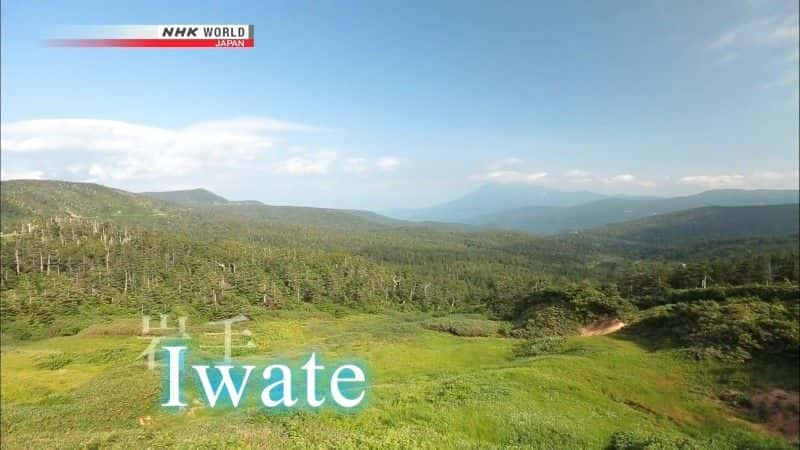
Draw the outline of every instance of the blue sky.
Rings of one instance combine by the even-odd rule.
[[[453,198],[487,182],[539,184],[563,189],[648,195],[675,195],[719,187],[798,187],[798,11],[796,1],[726,1],[494,2],[179,2],[2,2],[2,178],[34,177],[90,181],[137,191],[204,186],[232,199],[258,199],[269,203],[381,209],[425,206]],[[254,23],[256,46],[250,50],[178,50],[49,48],[41,43],[69,25],[154,24],[163,23]]]

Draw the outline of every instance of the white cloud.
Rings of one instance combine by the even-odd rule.
[[[38,153],[49,153],[73,159],[66,170],[76,176],[84,175],[95,181],[111,181],[179,176],[241,166],[261,158],[281,140],[281,133],[318,131],[318,128],[303,124],[259,117],[240,118],[197,123],[181,128],[163,128],[112,120],[90,119],[44,119],[20,121],[3,124],[0,147],[4,153],[39,159]],[[302,166],[302,162],[289,167]]]
[[[572,169],[564,172],[564,178],[566,183],[583,185],[592,183],[597,181],[595,177],[587,171],[580,169]]]
[[[571,169],[564,173],[568,177],[587,177],[590,175],[587,171],[579,169]]]
[[[178,129],[162,128],[111,120],[89,119],[43,119],[22,121],[3,124],[1,147],[6,152],[29,152],[75,150],[109,153],[130,153],[140,155],[163,153],[186,153],[222,154],[232,152],[250,154],[271,146],[275,140],[265,133],[276,133],[294,131],[310,131],[315,129],[306,125],[261,118],[243,118],[194,124]]]
[[[735,186],[740,186],[745,178],[743,175],[737,174],[730,174],[726,175],[695,175],[683,177],[679,181],[680,183],[685,184],[697,185],[709,188],[715,188]]]
[[[44,172],[40,170],[8,172],[4,170],[0,170],[0,179],[3,180],[28,179],[44,179]]]
[[[780,58],[773,62],[772,66],[779,67],[779,71],[773,80],[765,84],[765,87],[777,87],[792,86],[797,84],[797,69],[796,65],[798,41],[798,16],[794,14],[774,17],[751,21],[737,26],[724,32],[705,46],[706,50],[717,53],[716,64],[727,64],[740,59],[745,60],[749,57],[753,58],[765,55],[771,55],[773,52],[764,52],[761,47],[766,46],[782,47],[790,46],[789,50],[793,52],[789,57]],[[790,68],[784,67],[787,63],[792,64]],[[756,63],[763,66],[763,61]]]
[[[797,177],[797,171],[784,173],[777,172],[771,171],[762,171],[756,172],[750,178],[757,180],[771,181],[782,180],[788,178]]]
[[[610,178],[608,182],[615,183],[633,184],[636,180],[636,178],[634,175],[630,174],[621,174]]]
[[[491,170],[470,176],[469,179],[474,181],[507,184],[542,184],[566,190],[575,189],[587,189],[602,192],[618,193],[619,191],[635,193],[657,188],[666,189],[680,185],[701,187],[705,189],[725,188],[732,187],[750,189],[798,188],[800,181],[797,170],[787,171],[762,170],[746,174],[735,173],[723,174],[701,174],[681,176],[662,175],[655,177],[642,176],[627,172],[611,175],[599,174],[576,168],[552,175],[542,171],[508,170]]]
[[[630,173],[625,173],[609,177],[597,175],[582,169],[571,169],[564,172],[560,175],[551,175],[544,171],[506,170],[491,170],[491,164],[488,170],[484,173],[471,176],[470,179],[476,181],[491,182],[509,184],[513,183],[546,184],[560,187],[565,189],[571,186],[580,186],[583,188],[592,187],[603,189],[612,186],[655,187],[655,182],[641,179]]]
[[[648,180],[642,180],[638,178],[634,175],[629,173],[619,174],[620,175],[613,176],[604,180],[605,183],[613,185],[629,185],[645,187],[652,187],[656,185],[653,182]]]
[[[687,185],[695,185],[710,189],[721,188],[797,188],[798,182],[798,170],[786,172],[760,171],[747,175],[735,173],[731,174],[695,175],[682,177],[678,182]]]
[[[796,41],[798,37],[798,15],[789,15],[782,17],[773,17],[750,21],[731,28],[709,42],[705,47],[710,50],[721,51],[736,47],[741,47],[756,44],[772,44],[790,41]]]
[[[315,153],[292,157],[278,163],[273,166],[273,172],[277,174],[294,175],[324,175],[328,174],[332,164],[337,158],[337,152],[330,150],[324,150]]]
[[[486,181],[506,184],[517,183],[521,183],[534,184],[543,183],[548,175],[547,172],[525,172],[510,170],[494,170],[486,173],[472,176],[471,179],[478,181]]]
[[[386,157],[381,157],[377,160],[376,165],[379,170],[387,172],[396,170],[400,164],[400,160],[396,157],[390,156],[384,156]]]
[[[488,164],[485,172],[472,175],[468,179],[475,181],[506,184],[515,184],[519,183],[526,184],[542,184],[548,181],[548,173],[543,171],[538,171],[513,169],[524,164],[524,160],[514,157],[509,157],[492,161]]]
[[[204,184],[211,178],[239,179],[244,176],[259,177],[266,173],[288,176],[325,176],[338,172],[366,176],[375,171],[390,172],[399,167],[400,159],[390,156],[371,158],[324,148],[309,148],[299,145],[295,133],[318,132],[322,128],[263,117],[244,117],[231,119],[201,122],[178,128],[157,127],[112,120],[84,119],[50,119],[28,120],[3,124],[0,139],[5,163],[26,167],[39,160],[57,161],[52,168],[42,166],[51,177],[97,182],[120,186],[148,186],[157,180],[160,185],[175,183]]]

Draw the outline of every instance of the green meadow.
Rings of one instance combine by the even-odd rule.
[[[160,408],[162,396],[161,366],[151,371],[139,356],[148,342],[135,336],[140,332],[138,318],[90,326],[75,335],[2,346],[2,448],[334,448],[530,448],[553,449],[655,448],[792,448],[788,443],[743,420],[711,394],[714,387],[713,365],[689,361],[673,350],[652,351],[623,336],[571,337],[557,353],[536,357],[514,357],[513,348],[520,340],[503,337],[465,337],[432,329],[430,317],[419,313],[335,314],[309,310],[303,311],[275,311],[235,325],[235,330],[250,329],[257,347],[234,353],[234,360],[263,367],[269,360],[297,358],[315,349],[327,361],[357,357],[369,366],[367,404],[360,412],[346,414],[330,410],[285,412],[266,411],[252,402],[236,410],[210,409],[193,393],[189,407],[177,413]],[[190,351],[199,356],[215,358],[214,351],[198,347],[205,326],[189,321]],[[263,386],[251,379],[248,397],[257,398]]]

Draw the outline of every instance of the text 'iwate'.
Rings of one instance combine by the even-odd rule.
[[[334,406],[347,409],[357,408],[365,398],[364,388],[366,380],[365,371],[356,364],[343,364],[326,371],[324,366],[318,362],[316,353],[312,353],[300,368],[304,375],[304,388],[293,382],[293,370],[286,364],[272,364],[265,367],[260,373],[265,383],[260,395],[261,403],[268,408],[290,408],[300,406],[315,408],[322,407],[328,399],[329,393]],[[250,365],[216,364],[212,365],[190,365],[209,406],[215,407],[219,402],[237,408],[246,392],[251,374],[257,367]],[[161,406],[168,407],[183,407],[188,405],[182,399],[182,383],[181,376],[184,354],[188,348],[184,346],[163,346],[168,355],[168,400]],[[328,381],[318,380],[318,375],[323,375]]]

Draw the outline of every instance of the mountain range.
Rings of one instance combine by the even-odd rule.
[[[204,189],[134,193],[95,184],[39,180],[2,181],[2,217],[4,225],[35,216],[61,214],[147,223],[157,217],[167,221],[176,218],[191,221],[193,217],[266,221],[271,223],[355,230],[378,229],[384,227],[425,227],[456,231],[476,232],[482,229],[504,229],[545,234],[568,234],[583,231],[599,239],[657,244],[661,241],[727,239],[798,234],[798,190],[714,190],[688,196],[668,198],[607,197],[591,192],[569,192],[526,186],[487,185],[459,199],[419,212],[415,220],[392,218],[369,211],[268,205],[257,201],[232,201]],[[525,203],[529,206],[505,208]]]
[[[582,230],[678,211],[715,206],[744,206],[796,204],[800,201],[800,192],[796,190],[753,190],[729,189],[711,190],[692,195],[668,198],[607,196],[586,191],[568,192],[535,186],[501,185],[486,185],[456,200],[432,207],[393,215],[408,220],[426,219],[447,222],[454,222],[486,228],[495,228],[526,231],[541,234],[554,234]]]
[[[427,208],[389,211],[384,212],[387,216],[409,220],[425,220],[442,222],[475,223],[474,219],[480,216],[496,214],[521,208],[535,206],[541,208],[567,207],[607,198],[603,195],[586,191],[570,192],[530,185],[518,184],[486,184],[460,198]]]

